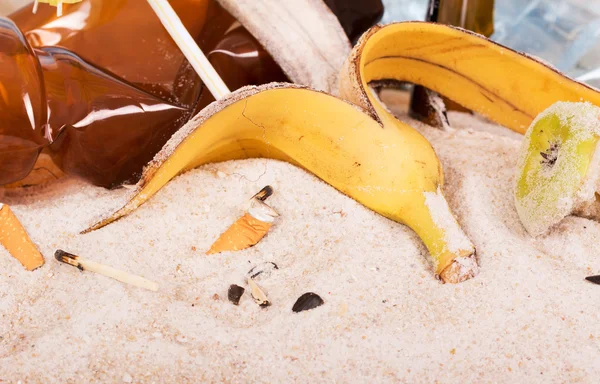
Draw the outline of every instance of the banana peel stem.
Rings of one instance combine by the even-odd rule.
[[[410,200],[414,202],[410,214],[406,216],[405,223],[417,233],[428,249],[432,257],[436,276],[446,283],[458,283],[474,277],[478,272],[478,266],[475,254],[475,247],[463,231],[453,215],[440,187],[434,192],[424,192],[420,199],[416,197]]]

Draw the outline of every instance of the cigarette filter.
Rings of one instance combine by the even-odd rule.
[[[229,251],[236,251],[245,249],[255,245],[266,235],[271,227],[273,222],[278,215],[278,213],[262,201],[261,196],[257,195],[251,201],[250,207],[247,212],[229,227],[215,242],[207,252],[206,254],[211,254]]]
[[[0,242],[8,252],[20,262],[29,271],[36,269],[44,264],[44,258],[30,239],[24,228],[12,211],[8,205],[0,204]]]

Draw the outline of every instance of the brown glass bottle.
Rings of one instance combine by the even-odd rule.
[[[80,3],[65,7],[63,16],[57,19],[54,8],[42,5],[34,16],[29,5],[9,16],[19,28],[5,23],[0,33],[10,37],[0,41],[0,63],[10,63],[0,65],[0,84],[7,84],[12,98],[6,108],[0,110],[0,161],[0,185],[22,179],[32,168],[39,153],[48,150],[56,163],[67,173],[80,176],[97,185],[112,187],[137,181],[144,165],[148,163],[175,131],[195,113],[214,100],[170,37],[148,4],[141,0],[85,0]],[[245,86],[288,80],[272,58],[242,26],[214,0],[171,0],[171,4],[188,30],[231,90]],[[30,99],[30,107],[24,100],[25,95]]]
[[[47,94],[39,97],[48,104],[49,116],[42,116],[37,128],[50,146],[53,159],[66,173],[78,175],[97,185],[112,187],[136,181],[144,165],[148,163],[175,131],[194,113],[214,100],[145,1],[135,0],[87,0],[65,8],[63,17],[57,18],[52,7],[40,6],[37,14],[32,15],[29,6],[9,16],[19,25],[40,61]],[[190,32],[231,90],[247,85],[287,80],[284,74],[261,46],[235,19],[212,0],[176,0],[171,3]],[[33,166],[29,157],[19,172],[11,172],[13,181],[20,179]]]
[[[452,25],[461,27],[483,35],[487,37],[492,36],[494,29],[494,0],[429,0],[426,17],[426,21]],[[409,111],[411,116],[428,124],[435,125],[436,117],[431,114],[432,109],[429,104],[428,90],[422,86],[416,85],[412,90]],[[471,112],[459,104],[447,98],[442,96],[445,105],[448,110],[453,110],[465,112]],[[447,116],[443,117],[447,120]]]
[[[324,0],[327,5],[336,15],[349,38],[353,43],[357,41],[363,33],[376,23],[380,21],[384,13],[384,7],[381,0]]]

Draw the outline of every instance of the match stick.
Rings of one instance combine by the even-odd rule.
[[[195,70],[216,100],[220,100],[231,92],[196,43],[182,23],[180,19],[167,0],[147,0],[150,5],[160,20],[179,48]]]
[[[104,265],[58,249],[55,253],[55,258],[59,261],[75,267],[83,271],[91,271],[114,279],[122,282],[128,284],[154,291],[158,291],[158,284],[145,278],[122,271],[109,266]]]

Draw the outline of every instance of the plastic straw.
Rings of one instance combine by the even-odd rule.
[[[167,30],[184,55],[205,84],[216,100],[218,100],[229,94],[230,91],[189,33],[167,0],[147,0],[150,5],[161,21],[163,25]]]

